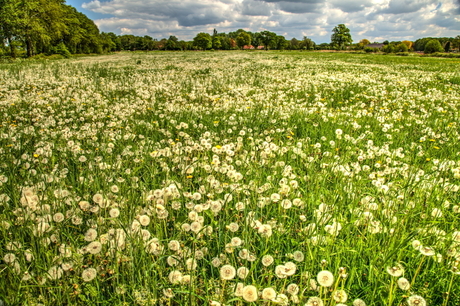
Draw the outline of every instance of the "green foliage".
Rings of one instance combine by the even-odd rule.
[[[301,43],[301,45],[302,49],[309,50],[314,50],[316,45],[311,39],[305,36],[304,37]]]
[[[285,37],[281,35],[277,35],[279,36],[276,36],[276,49],[281,50],[283,50],[287,48],[289,43],[288,42],[285,38]]]
[[[258,292],[268,288],[298,301],[294,305],[309,305],[312,296],[320,296],[326,306],[339,304],[331,297],[341,289],[348,294],[347,305],[374,305],[409,305],[408,296],[422,296],[429,305],[460,305],[460,285],[457,273],[460,232],[458,190],[458,112],[459,90],[458,60],[419,57],[373,56],[358,53],[270,52],[163,52],[121,53],[102,60],[98,57],[60,61],[20,61],[0,65],[2,76],[0,97],[15,96],[14,101],[3,101],[0,117],[1,150],[0,177],[0,267],[0,299],[7,305],[219,305],[249,305],[234,291],[238,283],[255,286]],[[329,271],[336,280],[327,288],[321,281],[316,289],[319,271]],[[240,271],[226,281],[221,275],[224,264]],[[253,305],[288,305],[259,298]],[[403,276],[411,283],[409,291],[398,286]],[[272,255],[273,263],[267,267],[263,258]]]
[[[398,44],[395,48],[395,52],[408,52],[409,50],[408,46],[406,44],[402,43]]]
[[[430,39],[426,44],[424,48],[424,52],[425,54],[429,54],[437,52],[443,52],[444,50],[444,49],[438,39]]]
[[[365,46],[364,51],[367,53],[378,52],[379,50],[378,48],[366,47]]]
[[[425,49],[426,44],[430,41],[434,39],[439,41],[441,45],[441,46],[445,46],[449,41],[452,46],[460,47],[460,41],[455,38],[451,37],[440,37],[436,38],[428,37],[424,37],[426,38],[421,38],[416,40],[414,43],[414,50],[419,51],[424,51]],[[443,51],[445,51],[444,48]]]
[[[242,48],[246,45],[250,45],[251,43],[251,36],[249,33],[242,31],[236,38],[236,42],[239,48],[244,49]]]
[[[277,37],[276,33],[275,33],[268,31],[263,31],[259,33],[258,37],[262,43],[264,47],[264,49],[268,51],[269,47],[271,47],[274,45],[272,44],[276,42],[276,37]]]
[[[39,53],[53,53],[55,49],[60,43],[64,43],[67,50],[71,53],[100,53],[104,51],[110,51],[114,49],[114,44],[109,35],[101,36],[97,27],[94,22],[71,6],[65,5],[63,0],[30,0],[26,1],[12,0],[1,0],[0,5],[0,38],[8,42],[10,49],[10,56],[15,57],[19,48],[25,49],[28,57],[32,56]],[[66,54],[61,45],[59,49]]]
[[[350,45],[353,41],[351,36],[350,31],[344,24],[339,24],[338,26],[334,27],[332,36],[331,37],[331,43],[337,50],[341,50],[345,49],[346,46]]]
[[[57,46],[53,48],[53,53],[55,54],[59,54],[67,58],[71,57],[71,53],[70,52],[67,48],[63,42],[62,42],[57,45]]]
[[[212,39],[212,48],[216,50],[221,49],[222,47],[221,37],[217,36],[214,36]]]
[[[395,46],[392,44],[386,44],[388,45],[384,45],[384,47],[382,49],[383,52],[388,53],[394,53],[395,51]]]
[[[211,48],[212,46],[212,38],[210,34],[201,32],[200,34],[199,32],[193,40],[195,45],[199,48],[203,50],[203,51]]]

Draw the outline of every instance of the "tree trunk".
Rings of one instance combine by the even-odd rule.
[[[8,42],[10,49],[10,55],[12,58],[16,58],[16,49],[11,39],[12,38],[8,38]]]
[[[27,53],[27,57],[31,57],[33,53],[33,49],[32,42],[29,35],[28,37],[27,35],[26,40],[26,45]]]

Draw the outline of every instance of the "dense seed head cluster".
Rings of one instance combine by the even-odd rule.
[[[450,288],[431,285],[449,283],[459,272],[460,252],[459,195],[460,187],[459,114],[460,89],[457,64],[449,60],[334,54],[291,53],[160,53],[142,54],[134,53],[51,62],[32,62],[1,65],[0,74],[0,268],[2,275],[0,294],[7,304],[69,304],[117,302],[140,305],[201,304],[224,305],[237,301],[308,305],[342,303],[386,305],[390,299],[418,306],[429,304],[421,295],[438,302],[450,295],[449,303],[458,304],[458,295],[442,293]]]

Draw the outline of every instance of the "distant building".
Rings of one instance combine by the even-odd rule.
[[[245,50],[255,50],[255,49],[259,50],[263,50],[264,48],[264,46],[258,46],[256,49],[254,46],[250,45],[246,45],[242,48]]]
[[[380,49],[384,47],[386,45],[379,43],[371,43],[373,44],[369,44],[364,47],[367,47],[372,48],[376,48]]]

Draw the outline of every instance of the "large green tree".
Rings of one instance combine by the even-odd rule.
[[[6,43],[9,47],[11,56],[16,58],[16,46],[18,45],[19,35],[20,18],[19,14],[20,14],[19,4],[17,1],[5,0],[0,0],[0,36],[2,43]]]
[[[263,31],[259,33],[259,36],[258,36],[263,45],[265,50],[268,50],[270,46],[271,48],[276,42],[276,37],[277,37],[276,33],[275,33],[268,31]]]
[[[196,46],[204,51],[204,50],[209,49],[212,47],[212,38],[210,34],[201,32],[200,34],[199,32],[193,40],[195,45]]]
[[[220,37],[216,35],[212,37],[212,48],[216,50],[221,49],[222,47],[221,37]]]
[[[437,52],[443,52],[445,51],[438,39],[432,39],[428,41],[425,46],[424,51],[425,54],[429,54]]]
[[[301,43],[301,47],[306,50],[313,50],[315,48],[316,44],[309,38],[305,36],[304,37]]]
[[[339,24],[338,26],[334,27],[332,36],[331,37],[331,44],[338,50],[342,50],[346,48],[346,46],[350,45],[353,41],[351,36],[350,31],[344,24]]]
[[[250,34],[246,32],[242,31],[236,38],[236,42],[239,48],[244,49],[242,48],[246,45],[250,45],[252,39]]]
[[[276,42],[276,49],[281,50],[283,50],[287,48],[289,44],[289,43],[285,38],[285,37],[281,35],[277,35],[275,40]]]
[[[97,27],[92,20],[72,7],[65,4],[65,0],[0,0],[0,39],[9,46],[11,56],[16,56],[17,48],[21,47],[29,57],[35,54],[42,53],[63,53],[63,49],[68,49],[72,53],[99,53],[103,50],[111,51],[113,39],[106,35],[102,37]]]
[[[32,56],[37,51],[41,52],[54,40],[60,39],[66,30],[66,25],[64,21],[64,0],[0,0],[0,31],[3,39],[10,43],[11,51],[11,55],[15,55],[14,42],[19,41],[25,45],[27,56]]]

